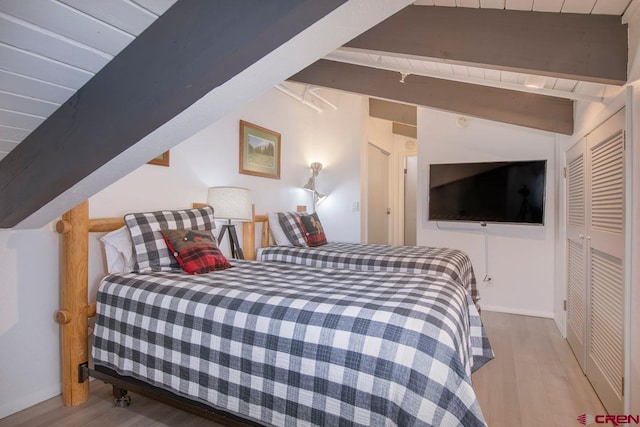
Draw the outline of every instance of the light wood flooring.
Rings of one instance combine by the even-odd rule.
[[[473,375],[473,384],[486,420],[491,427],[508,426],[578,426],[577,417],[582,414],[602,414],[606,413],[588,381],[581,371],[566,341],[561,336],[552,320],[546,319],[489,312],[482,312],[482,319],[497,357]],[[133,403],[129,408],[116,408],[112,406],[111,387],[94,380],[89,401],[81,406],[72,408],[64,407],[60,398],[54,398],[1,420],[0,427],[19,426],[29,427],[84,426],[108,427],[113,426],[219,426],[199,417],[132,393]]]
[[[580,426],[576,418],[582,414],[607,414],[587,379],[581,370],[566,340],[562,337],[553,320],[483,311],[482,318],[496,357],[472,376],[474,388],[487,423],[490,427],[513,426],[537,426],[553,427]]]

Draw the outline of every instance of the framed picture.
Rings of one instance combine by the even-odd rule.
[[[276,179],[280,179],[281,135],[268,129],[240,120],[240,140],[239,173],[244,174],[258,176]]]
[[[149,164],[163,166],[169,167],[170,163],[170,158],[169,151],[167,151],[162,154],[158,156],[147,162]]]

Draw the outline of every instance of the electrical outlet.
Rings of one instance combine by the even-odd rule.
[[[493,279],[491,275],[486,275],[483,281],[487,287],[489,287],[493,286]]]
[[[352,205],[352,211],[355,212],[359,212],[360,208],[360,202],[354,201]]]

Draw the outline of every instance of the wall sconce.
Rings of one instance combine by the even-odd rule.
[[[304,186],[303,188],[313,193],[313,197],[314,211],[316,206],[324,200],[327,196],[321,193],[316,190],[316,178],[323,167],[322,163],[317,162],[313,162],[310,166],[311,172],[312,170],[312,175]]]

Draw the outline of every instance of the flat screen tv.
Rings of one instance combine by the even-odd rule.
[[[544,217],[546,160],[520,161],[446,164],[431,164],[429,180],[429,203],[428,216],[429,220],[440,221],[487,222],[543,225]]]

